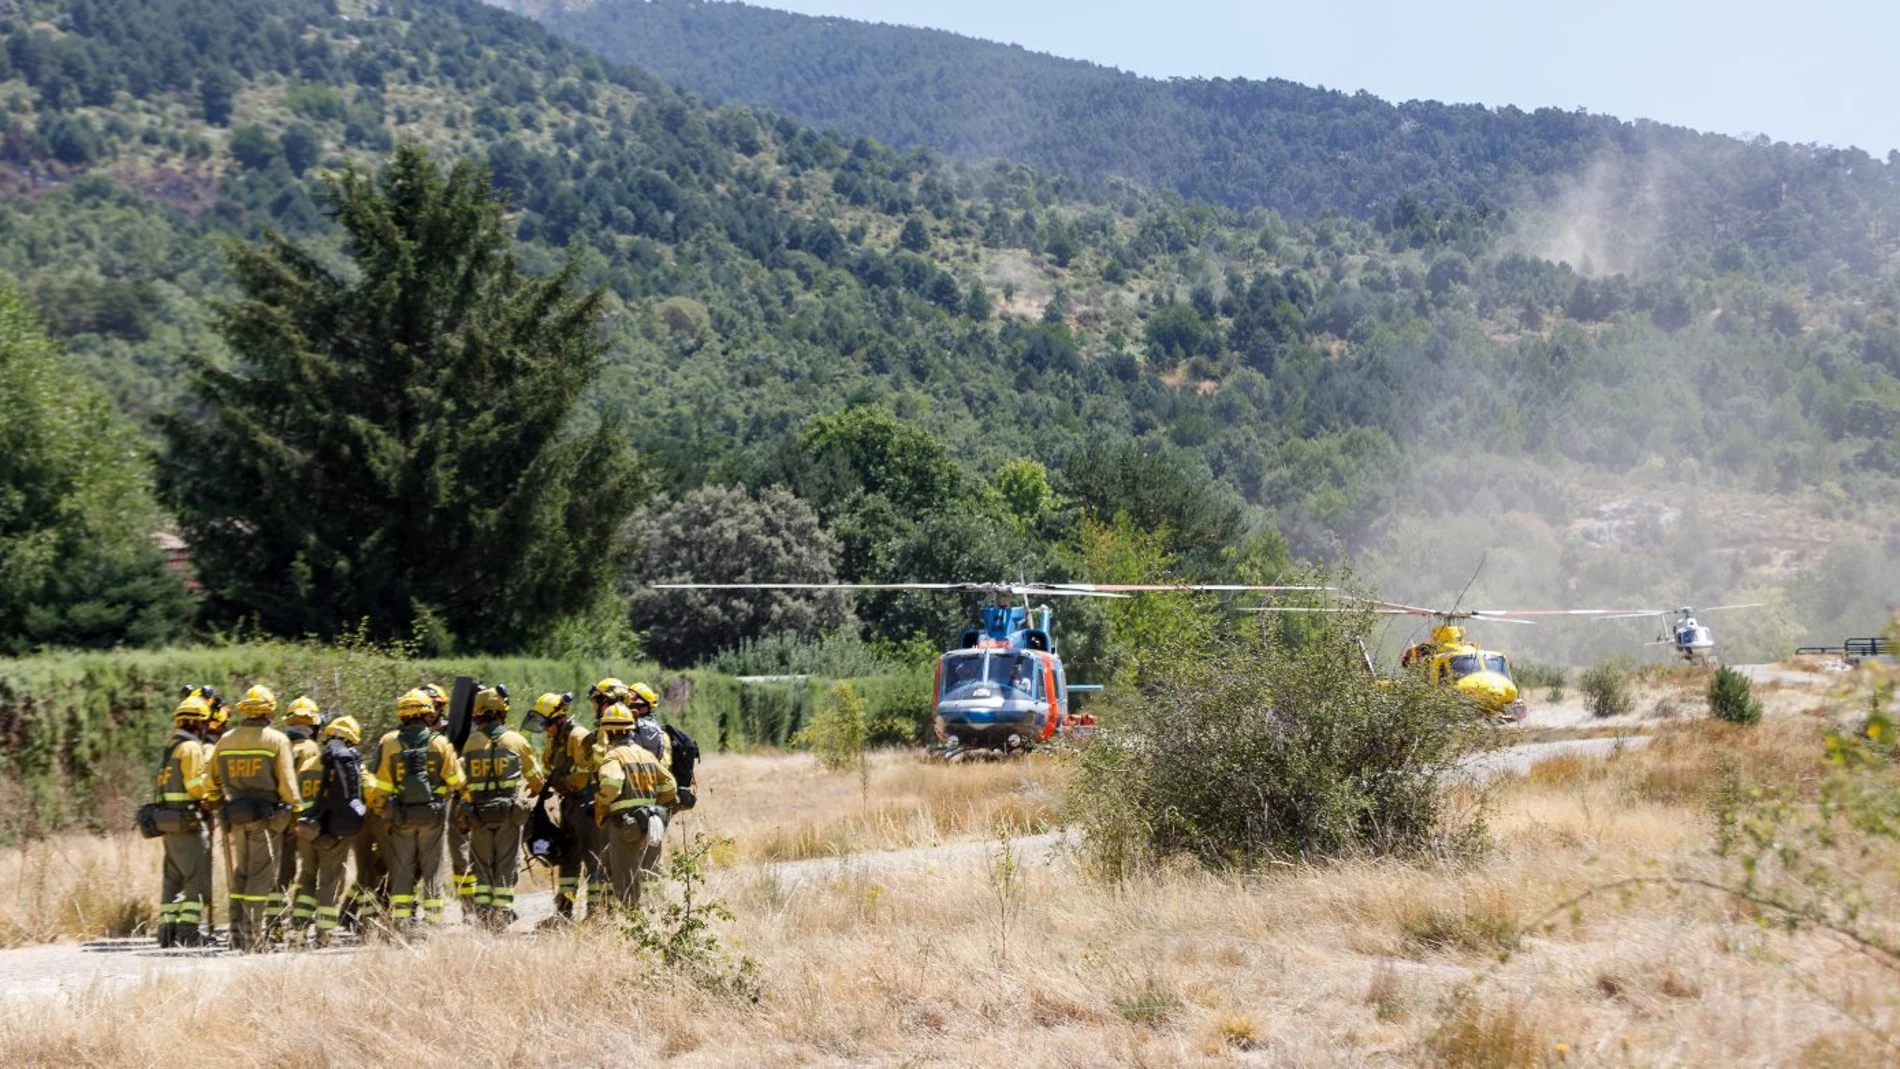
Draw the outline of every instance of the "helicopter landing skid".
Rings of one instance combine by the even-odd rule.
[[[925,755],[929,759],[946,763],[964,763],[978,761],[997,761],[1022,755],[1029,752],[1029,748],[1004,749],[985,747],[936,745],[925,748]]]

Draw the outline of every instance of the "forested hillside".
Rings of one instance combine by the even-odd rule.
[[[527,20],[466,0],[26,0],[2,18],[7,134],[0,156],[0,260],[50,333],[139,426],[200,411],[183,357],[229,362],[212,310],[233,292],[221,244],[276,230],[328,257],[343,251],[317,197],[321,176],[347,165],[375,169],[406,141],[488,166],[529,271],[550,272],[569,254],[609,296],[607,369],[586,398],[586,421],[623,429],[657,488],[625,588],[711,560],[745,575],[888,579],[1175,574],[1263,578],[1350,549],[1412,589],[1455,587],[1488,548],[1495,591],[1544,599],[1725,593],[1776,581],[1813,561],[1759,558],[1727,514],[1760,494],[1800,494],[1879,549],[1900,473],[1900,294],[1875,270],[1786,274],[1814,245],[1798,230],[1774,264],[1667,246],[1695,267],[1592,276],[1537,254],[1520,223],[1535,214],[1451,193],[1483,187],[1394,172],[1364,187],[1358,216],[1306,218],[1188,202],[1122,182],[1073,182],[1010,164],[954,165],[932,151],[839,137],[739,105],[715,106],[557,40]],[[1789,607],[1786,621],[1832,622],[1879,600],[1861,557],[1840,565],[1825,600]],[[895,640],[956,626],[944,607],[867,599],[857,607],[869,635]],[[1842,197],[1827,225],[1860,226],[1885,204],[1880,166],[1849,175],[1810,159]],[[1707,503],[1594,534],[1590,510],[1630,493]],[[706,639],[667,650],[683,663],[729,643],[733,617],[685,622],[636,599],[634,625],[700,626]],[[566,651],[593,623],[571,621],[550,630],[482,638],[482,645]],[[828,619],[780,605],[746,617],[746,628],[816,630]],[[683,543],[717,530],[733,548],[723,556]],[[1744,160],[1791,162],[1800,154],[1774,149]]]
[[[1117,176],[1188,197],[1243,209],[1262,205],[1290,215],[1376,215],[1404,192],[1433,203],[1562,204],[1587,174],[1590,199],[1618,210],[1618,227],[1654,232],[1664,240],[1648,249],[1691,269],[1706,260],[1870,274],[1891,267],[1900,220],[1900,158],[1876,159],[1859,150],[1740,141],[1681,128],[1549,108],[1532,111],[1421,101],[1396,102],[1277,80],[1149,78],[940,31],[804,16],[744,4],[701,0],[494,0],[538,15],[550,30],[616,61],[637,65],[713,99],[775,109],[822,128],[873,136],[900,148],[922,144],[965,160],[1003,158],[1091,182]]]

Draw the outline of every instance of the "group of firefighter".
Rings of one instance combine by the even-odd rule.
[[[589,689],[597,721],[593,733],[574,722],[572,693],[542,693],[522,725],[528,733],[546,732],[541,751],[510,725],[508,688],[479,686],[469,707],[473,726],[459,752],[445,733],[450,694],[432,684],[405,693],[394,703],[398,727],[364,749],[360,722],[350,715],[329,716],[308,696],[292,701],[277,728],[278,702],[270,688],[252,685],[231,709],[213,686],[189,686],[176,710],[152,800],[138,811],[143,834],[163,840],[163,881],[158,933],[160,947],[204,946],[210,942],[214,840],[222,839],[228,889],[230,946],[241,951],[328,944],[346,926],[367,937],[411,934],[444,920],[447,901],[442,871],[447,854],[464,921],[500,931],[513,922],[515,887],[524,850],[559,873],[551,925],[569,923],[584,915],[590,921],[637,910],[644,876],[655,872],[671,814],[693,805],[692,764],[699,754],[689,735],[658,723],[653,689],[609,677]]]

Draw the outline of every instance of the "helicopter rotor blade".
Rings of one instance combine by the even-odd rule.
[[[1238,606],[1232,611],[1255,613],[1310,613],[1333,614],[1401,615],[1415,615],[1404,610],[1386,609],[1360,609],[1339,607],[1287,606]]]
[[[1065,585],[1040,585],[1033,584],[1013,586],[1008,592],[1014,596],[1035,597],[1081,597],[1111,599],[1125,599],[1133,595],[1106,590],[1080,589]]]
[[[772,590],[835,591],[884,591],[962,594],[997,594],[1013,596],[1061,596],[1115,598],[1126,598],[1125,594],[1069,588],[1059,585],[1009,583],[655,583],[648,587],[655,590],[705,590],[730,592]]]
[[[1152,592],[1233,593],[1321,592],[1332,591],[1333,587],[1302,585],[1191,584],[1105,584],[1056,583],[1046,584],[1046,588],[1055,591],[1131,593]]]
[[[1701,615],[1712,612],[1738,609],[1759,608],[1766,607],[1766,603],[1744,603],[1740,604],[1725,605],[1695,610],[1695,615]]]
[[[925,592],[975,590],[1006,593],[1014,589],[1012,585],[998,584],[924,583],[705,583],[684,582],[649,584],[650,589],[667,590],[890,590]]]

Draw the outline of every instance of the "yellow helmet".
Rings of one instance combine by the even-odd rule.
[[[417,688],[410,691],[401,696],[396,703],[396,712],[399,720],[410,720],[420,718],[434,712],[434,706],[428,694],[423,689]]]
[[[498,684],[497,686],[481,689],[476,693],[473,705],[473,714],[478,717],[493,713],[505,715],[509,712],[508,691],[506,687]]]
[[[338,738],[353,746],[359,744],[361,740],[361,729],[355,718],[346,715],[337,718],[323,729],[322,736]]]
[[[622,728],[632,728],[635,722],[635,718],[631,710],[625,705],[617,701],[603,708],[599,716],[598,725],[601,729]]]
[[[630,693],[626,684],[618,678],[608,677],[599,681],[591,687],[587,695],[597,707],[604,707],[609,704],[624,701]]]
[[[428,698],[437,711],[445,710],[450,700],[449,694],[436,684],[430,683],[419,688]]]
[[[540,695],[536,700],[533,712],[543,717],[548,718],[567,714],[574,696],[571,692],[558,693],[548,692]]]
[[[318,705],[313,699],[306,695],[297,698],[289,705],[284,721],[286,725],[318,726],[322,721],[322,714]]]
[[[254,685],[248,689],[237,704],[238,713],[247,719],[270,719],[275,715],[278,703],[273,691],[263,685]]]
[[[175,710],[173,716],[173,723],[180,727],[206,723],[210,720],[212,713],[210,704],[203,697],[191,696],[184,699]]]
[[[649,709],[657,709],[659,702],[659,697],[655,691],[644,682],[635,682],[629,688],[633,697],[644,702]]]
[[[229,719],[229,709],[220,702],[211,704],[208,724],[210,728],[221,730],[225,728]]]

